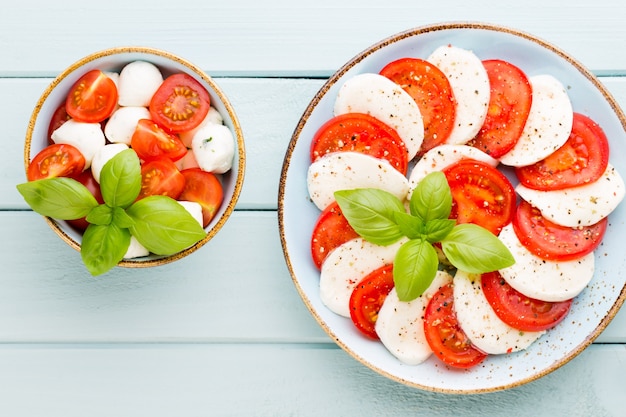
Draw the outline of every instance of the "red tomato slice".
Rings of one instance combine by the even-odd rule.
[[[35,156],[30,163],[27,170],[27,179],[31,181],[48,178],[59,177],[73,177],[78,175],[83,171],[85,164],[85,159],[80,151],[74,146],[67,144],[53,144],[46,147]]]
[[[420,110],[424,124],[424,139],[420,151],[420,155],[436,146],[445,142],[453,129],[456,111],[456,104],[451,86],[448,79],[441,70],[427,61],[416,58],[403,58],[387,64],[379,73],[390,79],[400,86],[413,97]]]
[[[323,210],[318,219],[313,229],[311,240],[311,250],[313,261],[316,267],[320,269],[323,262],[330,252],[340,245],[350,240],[359,236],[350,225],[341,210],[337,202],[333,202]]]
[[[92,174],[91,169],[87,169],[79,174],[78,176],[72,177],[78,181],[86,187],[92,194],[100,204],[103,204],[104,202],[101,192],[99,183],[95,179]],[[70,220],[66,220],[69,224],[79,231],[83,232],[87,228],[89,224],[84,217],[80,219]]]
[[[153,195],[165,195],[177,200],[185,186],[185,178],[171,160],[167,158],[160,158],[144,163],[141,168],[142,181],[141,190],[138,199]]]
[[[118,97],[117,87],[112,79],[99,70],[91,70],[85,74],[71,87],[66,100],[66,109],[68,114],[74,119],[82,122],[95,123],[103,121],[111,115],[117,105]]]
[[[481,286],[487,300],[496,314],[503,322],[516,329],[523,331],[540,331],[549,329],[555,326],[565,318],[569,311],[572,303],[572,299],[560,302],[550,302],[532,299],[513,289],[501,276],[498,271],[481,275]]]
[[[166,78],[153,96],[150,103],[149,108],[152,119],[158,124],[170,132],[177,133],[190,130],[198,126],[206,116],[210,108],[210,97],[208,92],[196,79],[189,75],[184,73],[177,73]]]
[[[373,271],[362,279],[354,289],[349,300],[350,314],[351,318],[357,329],[365,335],[373,339],[379,339],[375,329],[375,326],[381,306],[389,293],[394,287],[393,274],[393,264],[389,264]]]
[[[348,113],[334,117],[321,126],[314,136],[311,145],[311,162],[322,156],[332,152],[341,151],[353,151],[360,152],[389,161],[391,165],[404,175],[406,175],[408,162],[406,146],[395,130],[377,119],[367,114],[357,113]]]
[[[474,347],[460,326],[453,308],[454,300],[452,283],[443,286],[436,292],[428,303],[424,312],[424,329],[427,342],[435,355],[446,364],[459,368],[469,368],[478,364],[486,358],[486,354]]]
[[[521,135],[530,111],[532,100],[532,88],[526,75],[519,68],[508,62],[500,60],[488,60],[483,62],[489,78],[491,95],[487,115],[482,127],[477,136],[467,144],[485,152],[494,158],[498,158],[505,154],[514,147]]]
[[[598,247],[602,240],[608,224],[607,217],[592,226],[583,226],[574,228],[562,226],[554,223],[543,217],[540,211],[529,203],[522,200],[517,209],[513,222],[513,228],[521,244],[535,255],[545,260],[560,261],[566,261],[579,258],[590,253]]]
[[[212,173],[204,171],[198,168],[189,168],[180,172],[185,177],[185,186],[178,198],[179,200],[192,201],[199,203],[202,207],[203,219],[203,227],[206,227],[214,217],[221,205],[223,200],[223,190],[222,185],[216,175]]]
[[[516,174],[521,183],[529,188],[540,190],[555,190],[578,186],[593,182],[602,176],[607,167],[609,156],[609,146],[607,138],[601,127],[588,117],[578,113],[574,113],[572,131],[566,143],[545,159],[529,166],[521,167],[516,169]]]
[[[187,153],[187,149],[180,138],[177,135],[168,133],[151,120],[147,119],[140,119],[131,138],[131,146],[136,152],[141,160],[148,161],[164,157],[171,159],[172,161],[176,161],[181,158]]]
[[[455,163],[443,169],[451,190],[453,201],[450,218],[457,219],[457,223],[473,223],[483,227],[495,234],[498,235],[503,227],[510,223],[515,213],[516,194],[512,185],[506,176],[493,167],[482,162],[470,159],[466,159]]]

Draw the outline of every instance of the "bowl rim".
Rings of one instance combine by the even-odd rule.
[[[192,253],[204,245],[216,235],[232,214],[240,196],[245,176],[245,146],[242,128],[232,105],[219,85],[203,70],[198,66],[183,58],[165,50],[152,47],[140,46],[117,46],[98,51],[82,57],[60,72],[45,89],[39,98],[31,114],[27,127],[24,146],[24,164],[26,172],[31,159],[31,149],[32,137],[39,114],[46,101],[58,85],[71,74],[85,65],[98,59],[114,55],[135,54],[150,55],[172,61],[185,67],[199,77],[208,85],[224,107],[231,122],[237,149],[237,163],[230,172],[237,172],[232,195],[229,201],[223,201],[227,204],[220,217],[207,232],[205,237],[193,245],[177,253],[167,256],[153,256],[142,258],[123,259],[117,266],[129,268],[140,268],[164,265],[183,258]],[[59,237],[71,247],[80,253],[80,244],[63,230],[58,220],[44,216],[45,221]]]

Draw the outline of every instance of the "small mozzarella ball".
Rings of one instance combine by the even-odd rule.
[[[95,154],[91,164],[92,174],[95,180],[100,184],[100,174],[104,165],[117,154],[129,148],[127,144],[121,143],[113,143],[104,146]]]
[[[199,166],[202,170],[219,174],[224,173],[230,170],[232,166],[235,149],[233,134],[227,126],[210,123],[206,125],[195,134],[192,143],[192,149]]]
[[[64,123],[52,133],[51,138],[55,143],[72,145],[78,149],[85,159],[85,169],[90,167],[94,156],[99,149],[106,145],[106,140],[99,123],[88,123],[80,122],[70,119]]]
[[[179,204],[184,207],[201,226],[203,225],[202,207],[199,203],[190,201],[178,201]]]
[[[130,244],[125,255],[124,254],[124,259],[128,259],[140,257],[148,256],[150,252],[133,236],[131,234]]]
[[[164,80],[160,71],[154,64],[143,61],[135,61],[126,65],[120,72],[118,90],[119,97],[118,102],[120,106],[149,106],[152,97]]]
[[[138,121],[142,119],[150,119],[151,117],[147,107],[120,107],[111,116],[105,126],[104,133],[107,139],[113,143],[122,143],[130,145],[132,136],[135,131]]]
[[[211,123],[220,125],[223,124],[223,118],[219,111],[212,106],[211,106],[207,115],[199,125],[195,128],[185,132],[181,132],[179,135],[181,139],[187,148],[191,148],[192,141],[194,136],[196,132],[208,124]]]

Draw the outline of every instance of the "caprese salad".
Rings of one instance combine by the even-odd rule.
[[[609,162],[609,143],[600,125],[574,109],[563,85],[550,74],[527,74],[512,63],[498,59],[482,60],[470,50],[444,44],[427,57],[407,57],[390,62],[377,73],[355,74],[340,87],[334,103],[334,116],[318,129],[311,141],[311,161],[307,175],[308,195],[321,212],[311,235],[312,262],[320,271],[320,299],[330,310],[351,320],[365,337],[381,341],[391,354],[404,363],[418,365],[433,354],[451,367],[466,368],[476,365],[492,354],[507,354],[524,349],[563,320],[570,310],[573,298],[583,291],[594,275],[594,254],[607,228],[607,217],[625,197],[625,187],[621,176]],[[378,189],[386,191],[408,205],[415,188],[432,172],[444,173],[453,200],[449,218],[460,224],[476,224],[496,235],[516,260],[512,266],[480,274],[446,266],[446,256],[438,249],[441,264],[430,286],[416,299],[400,300],[393,277],[394,257],[408,240],[406,236],[386,245],[372,243],[355,231],[334,196],[343,190]]]

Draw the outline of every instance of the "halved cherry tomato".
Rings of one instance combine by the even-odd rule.
[[[498,158],[508,152],[514,147],[521,135],[527,120],[532,101],[532,89],[527,77],[523,71],[509,62],[498,60],[487,60],[482,62],[487,72],[490,83],[490,100],[487,115],[482,127],[477,136],[467,144],[485,152],[494,158]]]
[[[527,187],[539,190],[555,190],[578,186],[593,182],[602,176],[607,167],[609,156],[609,145],[605,133],[592,119],[579,113],[574,113],[572,131],[566,143],[545,159],[529,166],[521,167],[516,169],[516,174],[521,183]]]
[[[363,278],[354,289],[349,300],[350,316],[357,329],[365,335],[373,339],[379,339],[375,329],[375,325],[377,320],[380,309],[390,291],[394,288],[393,273],[393,264],[389,264],[373,271]]]
[[[498,317],[509,326],[522,331],[540,331],[549,329],[555,326],[565,318],[569,311],[572,303],[572,299],[559,302],[548,302],[527,297],[511,287],[502,277],[498,271],[481,275],[481,287],[487,300]]]
[[[167,158],[162,158],[143,163],[141,169],[142,181],[141,190],[138,199],[153,195],[165,195],[177,200],[185,186],[185,178],[171,160]]]
[[[67,144],[53,144],[46,147],[35,156],[31,161],[27,170],[27,177],[29,181],[57,177],[71,177],[76,176],[83,171],[85,164],[85,159],[81,152],[74,146]]]
[[[483,227],[495,234],[498,235],[503,227],[510,223],[515,213],[516,194],[512,185],[506,176],[495,168],[482,162],[470,159],[464,159],[447,167],[442,170],[446,177],[450,187],[453,199],[452,209],[450,218],[456,219],[460,223],[473,223]]]
[[[340,245],[350,240],[359,236],[350,225],[341,210],[337,202],[333,202],[323,210],[318,218],[313,230],[311,240],[311,250],[313,261],[316,267],[320,269],[323,262],[330,252]]]
[[[454,125],[456,109],[456,104],[451,86],[448,79],[442,71],[428,61],[416,58],[402,58],[387,64],[379,73],[390,79],[400,86],[413,97],[421,113],[424,124],[424,139],[419,153],[422,154],[436,146],[445,142],[452,130]]]
[[[111,115],[117,105],[118,97],[117,88],[113,80],[100,70],[94,69],[85,74],[71,87],[66,100],[66,109],[68,114],[74,119],[81,122],[96,123],[103,121]]]
[[[394,129],[370,115],[361,113],[347,113],[332,118],[319,128],[314,136],[311,145],[311,162],[322,156],[332,152],[341,151],[356,151],[389,161],[391,165],[404,175],[407,171],[408,160],[406,147],[403,141]]]
[[[564,261],[576,259],[588,254],[595,250],[601,242],[606,231],[608,221],[606,217],[594,225],[571,228],[556,224],[543,217],[540,211],[529,203],[522,200],[518,206],[513,221],[513,228],[521,244],[535,255],[545,260]]]
[[[203,227],[206,227],[214,217],[221,205],[223,200],[223,188],[217,176],[212,173],[204,171],[198,168],[191,168],[180,171],[185,179],[185,185],[183,190],[179,197],[179,200],[193,201],[198,203],[202,206],[203,220]]]
[[[426,339],[435,356],[448,365],[459,368],[469,368],[478,364],[488,356],[473,345],[460,326],[453,308],[454,300],[452,283],[441,287],[433,296],[428,303],[424,312],[424,330]]]
[[[48,143],[53,144],[54,142],[51,137],[53,132],[72,117],[67,114],[65,103],[61,104],[53,114],[49,125],[48,132]]]
[[[184,73],[177,73],[166,78],[153,96],[150,103],[149,108],[152,119],[166,130],[175,133],[190,130],[198,126],[206,116],[210,108],[210,97],[208,92],[196,79],[189,75]]]
[[[88,169],[73,178],[78,181],[86,187],[92,194],[100,204],[103,204],[104,202],[101,192],[100,186],[93,176],[91,169]],[[84,231],[88,227],[89,223],[84,218],[73,220],[68,220],[67,222],[80,232]]]
[[[141,160],[148,161],[164,157],[171,159],[172,161],[176,161],[181,158],[187,153],[187,149],[180,138],[174,134],[168,133],[151,120],[147,119],[140,119],[131,138],[131,146],[136,152]]]

